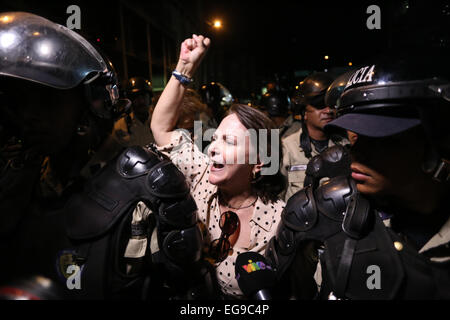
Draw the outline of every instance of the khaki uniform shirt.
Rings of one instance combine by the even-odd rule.
[[[282,147],[282,161],[280,171],[287,179],[287,189],[284,198],[286,202],[295,193],[303,188],[303,184],[306,176],[305,172],[310,158],[307,158],[300,145],[300,137],[302,130],[300,126],[297,131],[281,139]],[[314,145],[312,145],[312,157],[313,157],[319,154]],[[328,146],[333,146],[334,144],[330,138]]]
[[[185,132],[175,131],[172,135],[171,143],[167,145],[158,147],[158,149],[168,155],[172,161],[184,174],[188,183],[192,195],[198,207],[198,221],[203,226],[204,234],[204,245],[207,249],[211,241],[219,238],[221,234],[219,223],[221,213],[218,201],[218,187],[209,183],[209,174],[210,166],[208,157],[200,151]],[[228,257],[223,261],[215,265],[216,269],[216,273],[221,289],[224,294],[230,295],[236,298],[244,298],[242,291],[241,291],[235,278],[235,261],[238,254],[248,251],[252,251],[264,255],[265,250],[270,239],[275,235],[282,211],[285,204],[281,199],[276,202],[264,204],[259,197],[255,203],[253,215],[250,222],[251,226],[251,241],[248,248],[240,247],[235,246]]]
[[[292,115],[289,115],[289,116],[283,123],[280,128],[281,139],[290,135],[296,132],[301,129],[302,124],[300,120],[296,120]]]

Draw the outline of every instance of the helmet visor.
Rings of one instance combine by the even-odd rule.
[[[420,119],[414,118],[403,118],[399,117],[357,113],[348,113],[332,121],[325,126],[325,129],[330,131],[336,128],[339,128],[351,131],[358,134],[369,137],[378,138],[391,136],[402,132],[417,126],[421,123]]]
[[[77,86],[91,73],[103,72],[107,70],[107,65],[95,48],[79,35],[63,26],[54,23],[44,18],[26,12],[9,12],[0,14],[0,75],[10,76],[36,82],[41,84],[60,89],[69,89]]]

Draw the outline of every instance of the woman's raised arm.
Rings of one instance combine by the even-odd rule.
[[[186,88],[179,80],[172,75],[168,83],[160,97],[152,115],[151,125],[151,129],[155,139],[156,145],[161,146],[170,143],[171,139],[171,135],[174,129],[178,119],[179,111]],[[184,77],[191,78],[195,72],[204,56],[210,44],[210,39],[202,36],[198,36],[194,34],[192,38],[185,40],[181,45],[180,55],[176,70],[179,73]]]

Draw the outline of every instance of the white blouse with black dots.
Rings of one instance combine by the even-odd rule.
[[[169,156],[172,161],[184,174],[190,187],[191,193],[198,207],[198,219],[205,227],[206,232],[204,235],[205,245],[209,245],[211,241],[219,238],[221,234],[219,225],[220,211],[217,194],[217,186],[213,185],[208,181],[209,177],[209,160],[208,156],[201,152],[185,132],[176,130],[172,135],[171,143],[157,149]],[[264,204],[259,197],[255,204],[253,215],[250,221],[251,227],[251,242],[248,248],[234,246],[229,256],[223,261],[215,266],[218,280],[223,293],[230,295],[236,298],[245,298],[237,283],[235,276],[235,262],[237,255],[243,252],[250,251],[256,252],[263,255],[269,241],[275,234],[285,203],[281,200],[272,203]]]

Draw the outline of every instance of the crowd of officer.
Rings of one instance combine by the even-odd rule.
[[[215,298],[212,271],[201,259],[192,200],[181,185],[179,172],[151,145],[155,142],[149,125],[157,98],[148,79],[131,77],[121,91],[113,64],[87,41],[75,33],[31,13],[1,13],[0,31],[0,246],[3,261],[0,267],[0,294],[4,299],[23,298],[73,298],[64,287],[77,284],[71,265],[79,266],[85,282],[95,287],[94,292],[85,289],[79,298]],[[280,168],[288,187],[278,196],[286,202],[276,236],[268,243],[266,257],[277,273],[278,284],[273,289],[276,299],[450,299],[450,221],[449,217],[450,133],[444,122],[450,113],[450,79],[443,59],[440,69],[401,55],[376,61],[342,74],[315,72],[303,79],[291,93],[275,85],[262,95],[256,106],[270,117],[279,129],[281,147]],[[188,130],[195,141],[194,121],[201,121],[204,129],[217,127],[231,105],[239,101],[219,82],[210,82],[184,96],[182,114],[176,127]],[[111,197],[112,191],[120,193],[117,199]]]

